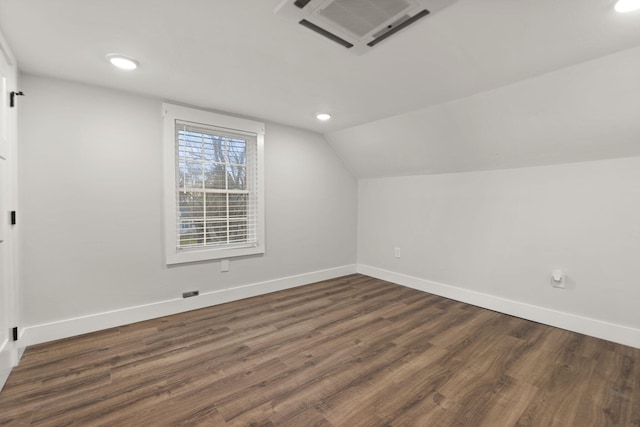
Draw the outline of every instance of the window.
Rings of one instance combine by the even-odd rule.
[[[164,123],[165,214],[165,243],[167,264],[198,261],[264,253],[264,204],[263,161],[264,123],[252,121],[163,103]]]

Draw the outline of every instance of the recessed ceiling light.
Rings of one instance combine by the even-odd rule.
[[[115,54],[107,55],[107,59],[111,62],[111,64],[121,69],[126,70],[131,70],[136,69],[138,65],[136,61],[132,59],[119,55]]]
[[[326,113],[318,113],[316,116],[318,120],[325,121],[330,120],[332,116],[330,114]]]
[[[615,10],[618,12],[623,13],[630,12],[635,10],[640,9],[640,0],[618,0],[615,6]]]

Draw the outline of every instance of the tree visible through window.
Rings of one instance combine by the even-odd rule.
[[[264,205],[264,146],[265,124],[260,122],[171,104],[163,103],[164,130],[163,134],[164,188],[165,259],[167,264],[173,264],[263,254],[265,250]]]
[[[185,123],[177,123],[176,128],[177,153],[178,209],[178,247],[183,249],[207,246],[224,246],[250,243],[255,240],[255,229],[252,225],[252,213],[255,209],[250,196],[251,160],[255,161],[255,154],[251,147],[255,144],[255,138],[247,136],[204,128]]]

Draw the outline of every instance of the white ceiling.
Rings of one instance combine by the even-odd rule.
[[[372,49],[364,56],[353,56],[343,48],[273,13],[280,0],[0,0],[0,28],[15,52],[21,71],[130,91],[192,105],[287,124],[332,135],[391,118],[477,94],[640,45],[640,12],[623,15],[613,12],[613,0],[458,0],[455,4],[424,19]],[[107,53],[119,53],[136,58],[141,67],[134,72],[122,72],[111,67],[104,58]],[[330,111],[335,118],[327,123],[319,123],[314,116],[317,111]],[[357,159],[338,147],[352,169]],[[364,134],[354,133],[353,138],[363,146]],[[331,136],[334,146],[347,143]]]

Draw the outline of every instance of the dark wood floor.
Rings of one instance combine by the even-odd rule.
[[[634,349],[467,305],[360,275],[355,275],[191,312],[30,347],[0,394],[0,425],[71,425],[152,426],[175,425],[243,426],[476,426],[640,426],[640,350]]]

